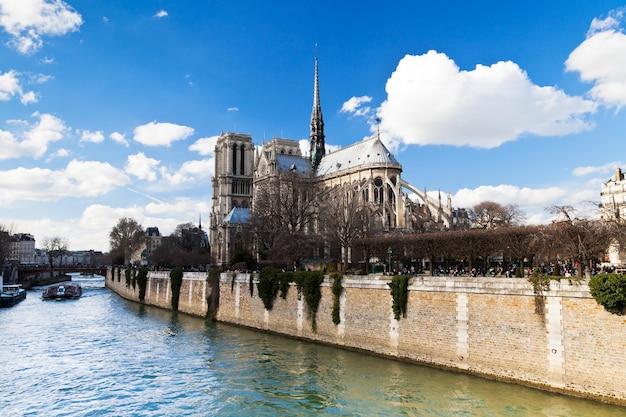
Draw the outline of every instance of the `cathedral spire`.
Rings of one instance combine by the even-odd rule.
[[[310,127],[310,152],[311,162],[314,170],[316,169],[325,153],[325,146],[324,125],[320,101],[319,88],[318,65],[318,58],[316,52],[315,61],[314,84],[314,96]]]

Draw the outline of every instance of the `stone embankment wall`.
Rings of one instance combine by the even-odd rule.
[[[197,316],[204,317],[207,312],[208,307],[207,300],[210,294],[210,287],[207,281],[207,272],[185,272],[180,291],[179,303],[178,310],[184,313]],[[171,289],[169,271],[151,271],[149,273],[144,302],[146,304],[167,309],[171,309],[171,303],[172,293]],[[130,300],[139,302],[139,286],[127,285],[123,270],[119,279],[116,271],[115,278],[111,279],[110,269],[106,277],[106,286],[110,288],[122,297]]]
[[[332,323],[333,298],[330,279],[322,284],[322,297],[317,314],[317,329],[312,331],[310,313],[303,298],[298,296],[295,285],[290,288],[285,299],[277,297],[271,311],[266,311],[256,289],[256,279],[247,274],[223,273],[220,280],[220,304],[216,317],[219,321],[426,364],[600,400],[626,405],[626,319],[604,311],[590,295],[586,284],[553,281],[538,305],[541,313],[536,313],[536,297],[529,282],[524,278],[444,277],[415,276],[410,282],[406,319],[394,320],[388,277],[379,275],[361,276],[343,276],[343,293],[340,298],[340,325]],[[206,312],[209,288],[197,275],[185,274],[181,291],[180,310],[203,317]],[[150,272],[146,303],[170,308],[169,274]],[[137,300],[137,293],[129,290],[123,282],[106,283],[124,297]]]

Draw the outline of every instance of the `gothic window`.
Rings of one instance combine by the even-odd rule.
[[[387,187],[388,189],[388,197],[387,201],[391,204],[395,204],[395,195],[394,191],[392,187],[388,185]]]
[[[235,174],[237,173],[237,168],[236,164],[237,158],[237,145],[235,144],[233,144],[232,153],[232,173]]]
[[[374,202],[377,204],[382,204],[383,202],[384,197],[383,192],[383,182],[381,177],[376,177],[374,181]]]
[[[242,145],[240,149],[240,174],[243,175],[245,174],[245,147]]]

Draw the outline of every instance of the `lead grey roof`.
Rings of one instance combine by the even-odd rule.
[[[276,158],[277,158],[278,167],[279,171],[284,171],[295,170],[299,173],[305,173],[311,171],[311,164],[310,160],[301,156],[295,155],[282,154],[278,154]]]
[[[234,207],[224,218],[223,223],[234,224],[239,223],[244,224],[248,224],[250,220],[250,208]]]
[[[401,165],[389,151],[377,136],[356,143],[331,153],[325,155],[319,165],[317,172],[317,176],[323,176],[364,165],[368,164],[393,166],[401,169]]]

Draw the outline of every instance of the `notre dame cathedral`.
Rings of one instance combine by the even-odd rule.
[[[306,178],[318,188],[330,192],[338,190],[349,199],[358,199],[367,209],[378,233],[387,233],[391,231],[418,231],[456,229],[468,221],[464,210],[453,210],[450,194],[442,204],[441,192],[436,199],[401,179],[402,166],[389,151],[377,135],[330,153],[326,153],[324,126],[320,97],[318,69],[318,61],[315,57],[313,104],[310,125],[310,146],[308,154],[303,155],[298,140],[274,138],[257,148],[250,135],[228,132],[220,135],[215,148],[215,172],[212,182],[212,209],[210,221],[210,243],[212,259],[216,266],[229,266],[235,250],[243,247],[259,256],[259,251],[252,240],[249,225],[260,190],[277,183],[274,180],[285,173],[293,173]],[[340,261],[351,261],[350,248],[342,248]]]

